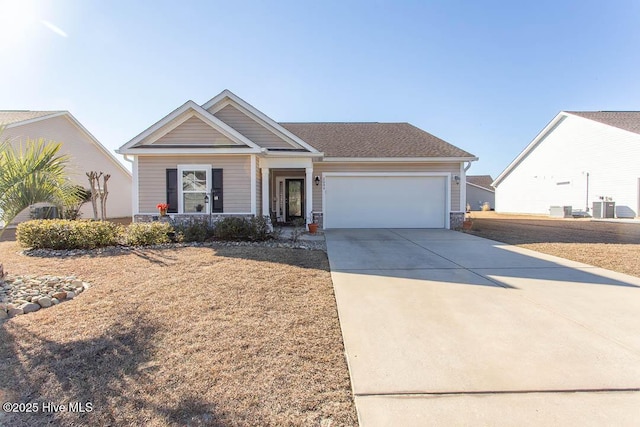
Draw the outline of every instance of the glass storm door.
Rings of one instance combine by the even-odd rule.
[[[286,222],[290,222],[296,219],[304,219],[304,179],[285,179],[285,194]]]

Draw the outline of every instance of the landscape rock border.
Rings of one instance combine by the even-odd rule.
[[[38,277],[29,275],[21,276],[14,276],[7,274],[0,282],[0,320],[5,319],[51,307],[67,300],[71,300],[91,286],[88,282],[83,281],[73,276],[64,277],[47,275]]]

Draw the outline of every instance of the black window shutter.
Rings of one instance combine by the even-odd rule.
[[[223,213],[223,169],[212,169],[212,213]]]
[[[170,213],[178,213],[178,180],[177,169],[166,169],[166,201],[169,205],[167,212]]]

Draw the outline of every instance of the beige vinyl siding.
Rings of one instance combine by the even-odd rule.
[[[269,148],[300,148],[285,141],[231,105],[228,105],[214,114],[218,118],[236,130],[255,143],[262,147]]]
[[[322,177],[322,174],[328,172],[436,172],[451,173],[452,177],[460,174],[460,163],[334,163],[314,162],[313,177],[318,176]],[[451,193],[451,211],[460,211],[460,187],[452,179],[450,183]],[[314,182],[313,187],[313,211],[322,211],[322,185],[316,186]]]
[[[132,213],[132,177],[120,163],[95,144],[93,140],[70,119],[65,116],[58,116],[23,125],[8,128],[4,130],[2,137],[11,141],[13,145],[18,146],[21,142],[25,144],[28,139],[36,139],[43,138],[47,141],[54,141],[62,144],[59,153],[70,156],[67,172],[71,180],[76,184],[88,189],[90,185],[85,172],[94,171],[103,172],[111,175],[108,185],[109,193],[107,204],[107,214],[108,218],[129,217]],[[81,209],[82,218],[89,219],[93,218],[93,211],[90,203],[85,203]],[[25,210],[13,224],[29,219],[29,211]]]
[[[153,145],[173,145],[178,144],[201,145],[236,145],[234,142],[198,118],[192,117],[153,143]]]
[[[178,165],[208,165],[212,168],[223,168],[223,213],[251,213],[251,165],[250,156],[214,156],[200,155],[198,156],[138,156],[139,202],[139,214],[155,213],[157,204],[166,201],[166,169],[177,168]]]

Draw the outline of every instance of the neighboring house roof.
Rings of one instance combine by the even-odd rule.
[[[593,121],[620,129],[638,134],[640,134],[640,111],[560,111],[533,140],[505,169],[496,179],[493,183],[493,187],[497,187],[524,158],[551,132],[564,120],[570,116],[574,116]]]
[[[493,178],[489,175],[467,175],[466,178],[468,184],[488,190],[493,192],[496,190],[492,186]]]
[[[588,112],[570,111],[565,112],[567,113],[578,116],[595,121],[612,126],[635,133],[640,134],[640,111],[590,111]]]
[[[131,172],[116,158],[114,154],[103,145],[68,111],[39,111],[17,110],[0,110],[0,124],[9,128],[24,126],[37,121],[50,119],[56,117],[63,116],[81,131],[108,159],[123,171],[126,175],[131,176]]]
[[[63,111],[41,111],[19,110],[0,110],[0,126],[12,125],[17,123],[22,122],[55,114],[63,113]]]
[[[454,157],[475,158],[472,154],[458,148],[408,123],[279,123],[284,127],[325,154],[325,157],[350,158],[368,158],[419,157],[426,158],[443,157],[447,158]]]

